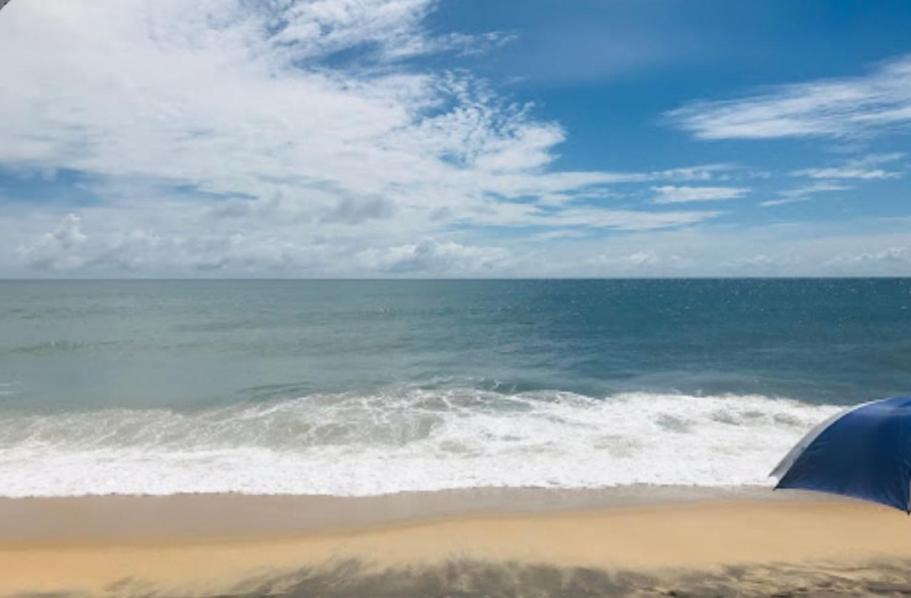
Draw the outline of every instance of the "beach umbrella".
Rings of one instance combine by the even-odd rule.
[[[862,404],[848,409],[821,423],[807,434],[784,458],[770,475],[778,478],[776,489],[802,489],[850,496],[891,506],[911,514],[911,411],[911,397],[895,397]]]

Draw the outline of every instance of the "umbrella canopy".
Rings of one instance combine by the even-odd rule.
[[[911,411],[911,397],[896,397],[863,404],[849,409],[827,420],[809,432],[785,457],[770,475],[780,478],[776,488],[796,488],[844,495],[889,505],[911,514]]]

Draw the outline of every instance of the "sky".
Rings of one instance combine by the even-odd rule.
[[[596,277],[713,276],[910,276],[911,257],[911,1],[554,0],[13,0],[0,10],[0,278],[133,277]]]

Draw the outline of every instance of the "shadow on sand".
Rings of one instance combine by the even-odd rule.
[[[298,570],[291,573],[250,579],[226,593],[204,594],[229,598],[272,596],[346,598],[472,598],[541,597],[648,596],[856,596],[860,595],[911,596],[911,562],[881,561],[848,566],[843,563],[786,564],[719,568],[705,571],[670,570],[654,574],[584,568],[562,568],[553,566],[489,562],[467,559],[450,561],[439,565],[414,566],[380,569],[355,560],[340,561],[324,567]],[[124,580],[108,589],[112,595],[139,596],[175,596],[174,589],[163,591],[135,580]],[[200,595],[197,589],[187,595]]]

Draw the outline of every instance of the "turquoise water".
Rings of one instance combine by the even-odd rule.
[[[214,491],[358,494],[482,485],[600,486],[633,483],[728,485],[761,483],[777,457],[813,423],[840,406],[911,391],[911,279],[836,280],[391,281],[0,281],[0,495]]]

